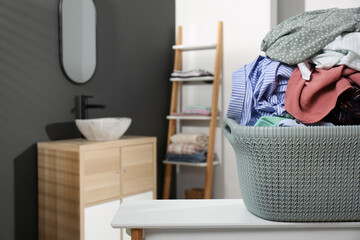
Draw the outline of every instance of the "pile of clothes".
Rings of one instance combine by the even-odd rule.
[[[168,146],[167,152],[167,156],[166,156],[169,161],[194,162],[198,163],[202,162],[206,162],[208,145],[208,135],[200,133],[198,134],[181,133],[171,136],[170,141],[171,142]]]
[[[232,91],[227,116],[237,121],[240,125],[257,126],[269,126],[348,125],[360,124],[360,8],[343,9],[333,8],[329,9],[305,12],[284,21],[274,28],[266,35],[261,44],[261,50],[265,52],[267,56],[259,56],[251,63],[244,66],[233,73]]]

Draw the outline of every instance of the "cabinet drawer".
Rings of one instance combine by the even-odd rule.
[[[145,163],[153,162],[153,144],[143,144],[139,145],[122,147],[121,150],[121,161],[122,167],[137,165]]]
[[[112,201],[84,208],[84,222],[85,240],[121,240],[121,233],[120,229],[116,229],[112,228],[110,224],[114,216],[120,205],[120,199]]]
[[[152,190],[154,189],[154,153],[153,144],[144,144],[140,145],[123,147],[121,149],[121,187],[122,195],[126,196],[132,193],[137,193]]]
[[[104,149],[100,150],[88,151],[84,152],[83,158],[85,162],[84,165],[84,192],[85,204],[89,204],[97,202],[115,198],[120,196],[120,148],[111,148],[109,149]]]

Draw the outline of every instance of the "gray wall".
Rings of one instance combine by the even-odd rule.
[[[67,80],[61,70],[59,60],[58,31],[58,0],[0,0],[0,171],[0,239],[37,239],[37,142],[78,137],[79,135],[74,124],[74,115],[71,111],[74,106],[74,95],[86,94],[95,96],[90,103],[106,104],[108,108],[89,110],[90,117],[124,116],[133,118],[133,122],[127,134],[158,136],[158,179],[160,187],[163,172],[161,160],[164,156],[167,131],[167,122],[165,117],[169,110],[170,86],[168,78],[171,72],[173,61],[171,46],[174,42],[175,10],[175,0],[94,0],[97,9],[98,25],[98,63],[96,72],[92,80],[84,85],[76,85]]]
[[[278,18],[277,16],[278,23],[279,23],[289,18],[304,12],[305,10],[305,0],[278,0]]]

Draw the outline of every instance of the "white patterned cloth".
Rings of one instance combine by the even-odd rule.
[[[309,60],[305,60],[305,61],[298,64],[297,65],[301,73],[303,79],[308,80],[310,80],[312,72],[311,69],[311,61]]]
[[[344,9],[337,8],[309,11],[305,12],[290,18],[282,22],[277,26],[270,30],[261,43],[261,50],[267,53],[265,54],[272,59],[288,64],[293,65],[302,62],[316,54],[335,39],[338,36],[343,33],[352,32],[360,32],[360,7]]]
[[[350,68],[360,71],[360,32],[354,32],[342,34],[335,38],[335,40],[325,46],[321,53],[316,55],[309,60],[314,63],[316,68],[323,69],[329,69],[337,65],[345,65]],[[311,65],[306,61],[299,64],[298,65],[302,75],[303,79],[310,80],[311,72]]]
[[[171,77],[183,78],[198,77],[213,76],[213,74],[212,73],[202,69],[193,69],[195,70],[184,71],[174,70],[174,71],[171,75]]]

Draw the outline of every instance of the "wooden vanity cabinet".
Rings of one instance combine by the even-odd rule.
[[[39,209],[39,239],[44,240],[64,240],[121,239],[121,232],[117,229],[112,229],[110,225],[112,218],[115,214],[118,207],[123,200],[130,201],[137,198],[142,199],[156,199],[156,137],[123,136],[120,140],[105,142],[93,142],[82,139],[73,139],[38,143],[38,187]]]

